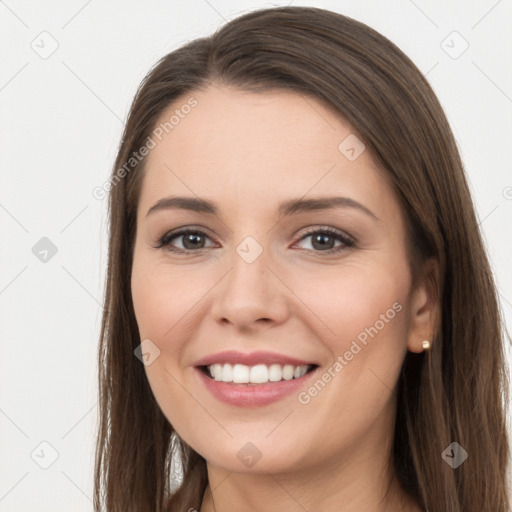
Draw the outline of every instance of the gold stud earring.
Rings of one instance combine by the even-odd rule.
[[[425,351],[429,350],[431,345],[429,340],[424,340],[422,343],[423,350]]]

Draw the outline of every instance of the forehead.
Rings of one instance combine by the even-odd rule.
[[[195,91],[176,100],[162,113],[158,124],[163,126],[172,116],[175,122],[169,132],[163,135],[164,144],[159,144],[160,149],[164,151],[171,149],[177,152],[187,152],[189,157],[203,158],[208,153],[220,158],[229,145],[230,161],[234,158],[246,158],[257,152],[259,158],[275,159],[282,155],[287,157],[291,151],[301,149],[301,158],[307,158],[310,154],[316,160],[320,153],[324,153],[327,160],[337,153],[337,139],[354,131],[348,123],[314,98],[286,90],[277,90],[258,93],[244,91],[233,87],[212,86],[203,91]],[[184,109],[190,98],[194,98],[196,104],[193,108]],[[173,113],[179,113],[182,109],[188,111],[177,120]],[[159,156],[160,150],[156,150],[150,156]]]
[[[177,99],[163,111],[156,127],[163,127],[160,140],[155,139],[156,144],[149,155],[139,204],[145,205],[167,193],[194,195],[218,198],[220,202],[228,203],[238,201],[239,206],[261,209],[263,205],[279,202],[285,197],[339,193],[350,194],[357,200],[393,206],[392,192],[383,172],[376,167],[368,151],[364,150],[356,159],[346,157],[347,141],[358,153],[364,147],[352,126],[340,115],[313,97],[284,90],[277,90],[261,93],[247,92],[236,88],[211,86],[207,90],[190,92]]]

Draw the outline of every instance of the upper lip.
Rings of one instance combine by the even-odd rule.
[[[253,366],[259,364],[275,364],[299,366],[314,364],[314,363],[282,354],[265,351],[257,351],[249,353],[245,353],[237,351],[229,350],[206,356],[196,361],[193,366],[208,366],[214,364],[242,364],[248,366]]]

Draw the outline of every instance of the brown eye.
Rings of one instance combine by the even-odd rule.
[[[355,241],[342,232],[331,228],[323,228],[308,232],[301,237],[301,241],[311,237],[311,245],[315,253],[316,252],[325,252],[329,253],[341,251],[355,245]],[[338,241],[339,245],[334,245]]]
[[[172,251],[193,252],[201,249],[208,248],[205,244],[206,240],[210,238],[204,232],[197,230],[186,229],[175,232],[171,232],[164,235],[158,242],[157,248],[161,248],[165,247]],[[174,240],[181,240],[181,247],[176,247],[173,243]]]
[[[193,233],[189,234],[181,235],[183,242],[184,249],[191,250],[205,247],[204,246],[204,239],[202,239],[203,235],[198,233]]]
[[[318,234],[312,235],[312,246],[316,249],[322,250],[326,249],[330,249],[334,248],[335,238],[329,235],[324,234],[320,233]]]

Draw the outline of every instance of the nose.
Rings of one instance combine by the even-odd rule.
[[[274,268],[268,250],[264,249],[262,253],[253,261],[235,251],[231,260],[231,268],[218,285],[212,306],[212,311],[215,321],[219,323],[232,325],[236,330],[247,332],[263,330],[285,322],[289,314],[289,305],[287,289],[283,279]]]

